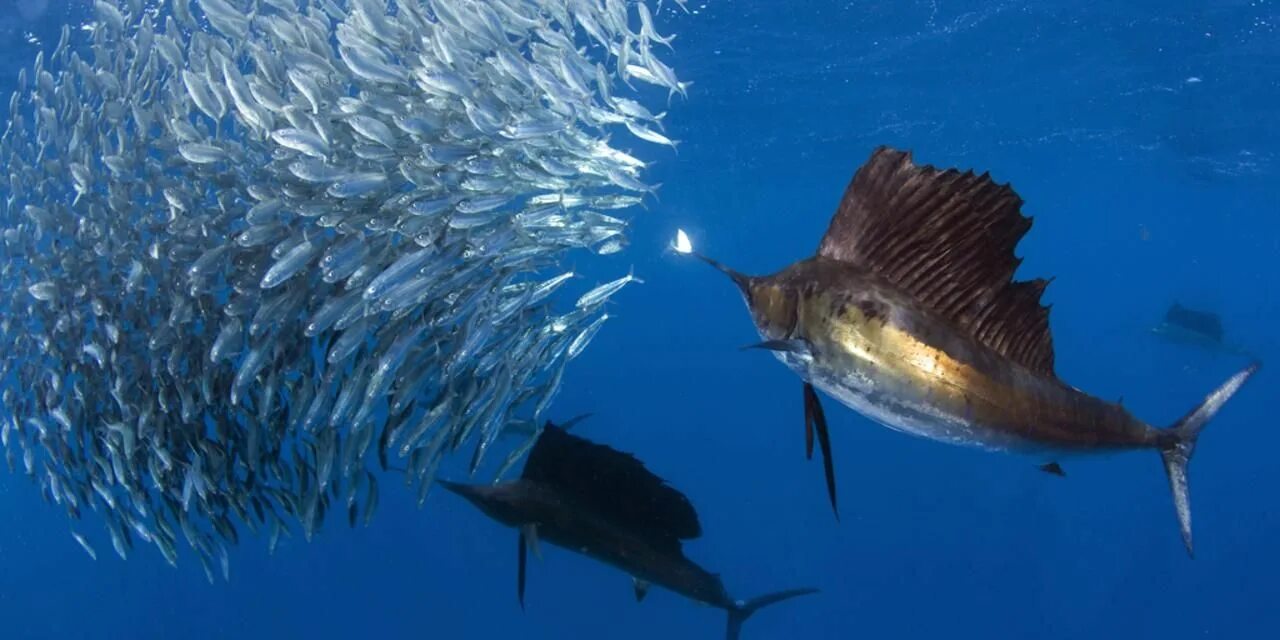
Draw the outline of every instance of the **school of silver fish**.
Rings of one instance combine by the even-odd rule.
[[[648,5],[631,0],[96,0],[93,19],[78,31],[66,26],[54,52],[20,73],[0,145],[5,178],[0,186],[0,383],[3,387],[0,433],[9,467],[26,473],[74,519],[72,535],[92,558],[97,554],[76,524],[87,509],[101,514],[116,552],[124,558],[137,542],[152,543],[174,565],[180,537],[190,544],[211,582],[242,528],[266,535],[271,549],[293,529],[310,539],[329,512],[344,511],[351,525],[370,522],[378,503],[377,467],[398,455],[421,504],[444,455],[467,446],[473,473],[502,432],[513,425],[536,425],[557,393],[567,362],[584,351],[607,317],[605,302],[635,277],[629,275],[556,305],[574,274],[557,266],[573,249],[608,254],[625,248],[627,222],[618,216],[652,190],[630,145],[675,144],[644,99],[667,102],[688,87],[657,55],[673,38],[659,34]],[[502,462],[501,476],[534,442],[531,436]]]

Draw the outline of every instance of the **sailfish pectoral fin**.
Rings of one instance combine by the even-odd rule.
[[[806,419],[806,434],[815,433],[822,453],[825,477],[830,502],[837,521],[839,517],[831,446],[826,418],[818,396],[812,384],[805,383],[804,388]],[[811,440],[807,445],[807,449],[811,457],[812,445]]]
[[[772,351],[803,354],[808,352],[808,345],[803,340],[797,339],[789,339],[785,340],[769,340],[741,347],[740,350],[757,349],[762,349]]]
[[[524,598],[527,570],[527,549],[525,535],[522,529],[518,537],[518,561],[517,584],[517,594],[519,603],[522,610],[524,610]]]

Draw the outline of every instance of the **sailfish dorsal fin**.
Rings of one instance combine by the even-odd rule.
[[[1020,213],[1021,199],[1008,185],[997,185],[988,175],[914,164],[910,153],[880,146],[854,176],[819,247],[818,256],[859,265],[874,272],[995,351],[1038,373],[1053,375],[1054,357],[1047,309],[1039,302],[1048,280],[1012,281],[1020,260],[1013,251],[1033,221]]]
[[[679,551],[680,540],[695,538],[702,534],[695,508],[685,496],[649,470],[634,456],[571,434],[548,422],[528,456],[521,478],[549,486],[567,499],[669,550]]]

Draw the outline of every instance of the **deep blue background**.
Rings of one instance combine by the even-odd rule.
[[[1014,184],[1037,222],[1020,247],[1026,276],[1057,276],[1049,291],[1059,374],[1071,384],[1125,404],[1153,424],[1169,424],[1244,362],[1159,342],[1146,331],[1174,299],[1219,310],[1234,340],[1276,360],[1280,122],[1280,10],[1272,2],[696,2],[696,15],[660,15],[662,29],[680,33],[669,61],[694,86],[666,120],[680,152],[645,147],[661,197],[636,217],[631,250],[607,260],[576,258],[592,284],[634,267],[647,282],[617,296],[616,315],[570,371],[555,414],[596,413],[580,433],[636,453],[697,503],[706,535],[686,548],[743,597],[783,587],[818,585],[823,594],[780,606],[750,621],[747,638],[1270,637],[1280,625],[1273,576],[1280,574],[1277,377],[1265,368],[1209,427],[1192,468],[1197,560],[1188,560],[1181,547],[1163,474],[1154,452],[1064,461],[1066,480],[1035,472],[1033,459],[953,448],[892,433],[827,400],[844,518],[837,526],[826,504],[819,463],[803,460],[800,382],[768,355],[736,350],[756,338],[737,294],[721,275],[664,249],[675,228],[687,228],[700,249],[746,272],[768,272],[811,254],[850,175],[878,143],[911,147],[922,162],[978,168]],[[100,558],[91,562],[69,536],[67,522],[23,476],[0,475],[0,638],[446,637],[450,638],[719,638],[724,616],[661,591],[635,605],[626,576],[555,548],[532,565],[526,613],[513,598],[515,536],[451,496],[437,492],[420,511],[392,477],[383,478],[383,505],[372,527],[353,531],[334,518],[316,541],[286,540],[270,559],[259,537],[232,552],[232,582],[210,585],[185,549],[176,571],[148,548],[121,562],[98,527],[87,527]],[[53,2],[41,18],[0,6],[0,89],[5,97],[37,49],[25,32],[51,48],[62,20],[82,20],[84,3]]]

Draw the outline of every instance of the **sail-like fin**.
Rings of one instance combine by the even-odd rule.
[[[518,535],[517,582],[517,594],[519,603],[522,610],[525,608],[524,599],[527,571],[527,545],[523,529]]]
[[[823,459],[825,480],[830,503],[837,521],[839,521],[839,514],[837,502],[835,477],[829,433],[824,411],[816,391],[810,383],[804,383],[804,390],[806,421],[806,431],[808,435],[810,429],[816,434]],[[811,443],[807,442],[807,451],[811,456],[812,448]]]
[[[1021,198],[1007,185],[997,185],[988,175],[914,164],[910,154],[881,146],[855,174],[818,248],[819,257],[853,263],[879,274],[895,286],[992,349],[1040,374],[1053,375],[1053,348],[1048,322],[1048,309],[1040,304],[1040,296],[1049,281],[1013,282],[1013,276],[1020,262],[1013,250],[1031,225],[1031,219],[1020,214]]]
[[[679,551],[681,540],[695,538],[702,534],[696,511],[686,497],[650,471],[634,456],[568,433],[548,422],[529,455],[521,478],[551,486],[564,498],[636,534],[646,536],[652,543],[670,551]]]

